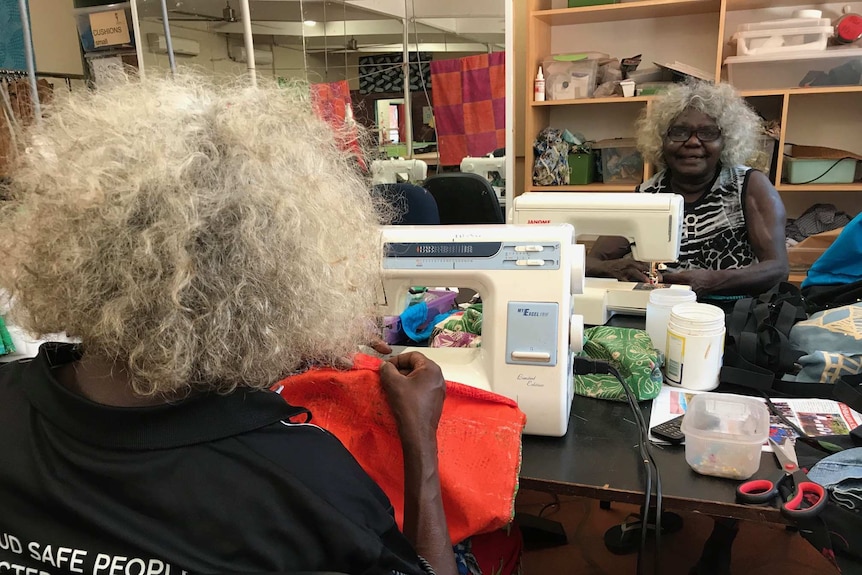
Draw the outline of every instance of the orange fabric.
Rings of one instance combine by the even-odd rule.
[[[514,503],[521,461],[521,437],[526,417],[512,400],[483,390],[447,381],[446,396],[438,432],[438,446],[443,502],[452,541],[459,542],[470,536],[500,528],[510,523],[514,515]],[[334,434],[385,492],[394,506],[397,522],[403,529],[404,489],[403,462],[400,441],[392,414],[380,385],[379,370],[381,359],[358,354],[352,370],[342,371],[326,368],[319,368],[279,381],[280,393],[290,404],[310,409],[314,423]]]
[[[310,84],[312,108],[316,116],[329,124],[339,140],[339,144],[342,149],[354,155],[364,167],[362,155],[358,140],[358,131],[346,124],[348,104],[352,107],[349,83],[345,80],[329,83]]]

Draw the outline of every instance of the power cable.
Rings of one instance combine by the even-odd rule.
[[[638,447],[644,470],[644,499],[641,517],[641,529],[639,547],[637,559],[637,573],[641,574],[645,571],[644,558],[646,547],[650,507],[652,499],[653,484],[656,490],[654,573],[661,574],[660,561],[662,499],[661,480],[659,470],[652,453],[648,437],[649,429],[638,405],[637,398],[630,386],[615,367],[607,362],[583,357],[574,357],[574,375],[606,374],[614,376],[621,384],[625,392],[628,403],[638,427]]]

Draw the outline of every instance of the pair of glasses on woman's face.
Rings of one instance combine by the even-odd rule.
[[[700,142],[710,142],[718,140],[721,136],[721,132],[719,128],[715,126],[710,126],[694,129],[684,126],[671,126],[668,130],[666,135],[669,140],[675,142],[685,142],[689,140],[694,133]]]

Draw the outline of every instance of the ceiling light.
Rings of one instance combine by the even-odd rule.
[[[313,20],[305,20],[304,23],[305,26],[310,26],[308,27],[314,26],[318,23],[317,22]]]

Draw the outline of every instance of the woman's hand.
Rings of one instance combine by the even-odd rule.
[[[420,439],[435,438],[445,396],[445,382],[440,367],[420,353],[410,352],[393,357],[383,363],[380,369],[381,383],[403,439]]]
[[[439,575],[458,575],[451,541],[448,532],[439,477],[436,431],[442,411],[445,394],[445,382],[439,366],[417,351],[396,356],[383,363],[380,369],[381,383],[396,420],[402,443],[405,485],[404,504],[404,534],[414,545],[418,554],[426,559]]]
[[[700,296],[706,294],[711,293],[714,281],[719,275],[715,270],[696,269],[676,272],[664,272],[661,277],[661,282],[668,284],[678,284],[690,286],[693,291]]]
[[[642,262],[629,258],[622,258],[602,261],[598,260],[587,261],[586,275],[590,277],[612,277],[622,281],[631,281],[648,283],[649,279],[648,275],[649,267],[647,263]]]
[[[379,338],[375,338],[368,344],[373,350],[382,355],[387,355],[391,354],[393,350],[392,350],[391,346],[381,339]]]

